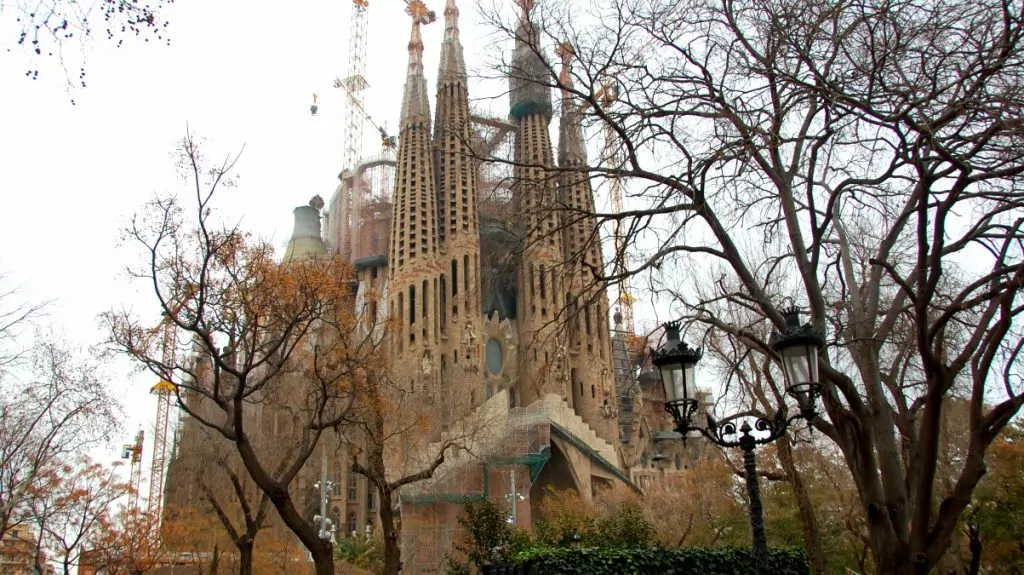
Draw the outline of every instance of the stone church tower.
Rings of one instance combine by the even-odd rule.
[[[456,535],[464,502],[484,498],[513,507],[521,527],[543,512],[539,502],[550,489],[574,489],[587,499],[600,489],[631,482],[619,428],[607,296],[595,277],[604,266],[593,191],[583,169],[588,161],[576,101],[562,93],[557,143],[550,136],[554,115],[551,68],[535,48],[540,33],[531,17],[532,0],[523,0],[509,75],[510,106],[507,119],[480,117],[470,111],[467,72],[459,36],[459,10],[454,0],[446,0],[434,116],[430,108],[421,27],[434,19],[421,1],[412,0],[408,62],[396,151],[348,166],[323,218],[327,237],[321,240],[321,202],[297,208],[295,232],[283,260],[323,256],[326,250],[347,259],[355,270],[356,335],[383,334],[391,379],[406,410],[431,420],[417,432],[399,436],[404,443],[388,455],[400,456],[404,473],[424,469],[423,460],[446,454],[428,478],[403,486],[396,504],[401,515],[403,559],[409,572],[436,572]],[[329,515],[344,534],[372,529],[380,503],[367,480],[350,471],[349,462],[359,452],[358,437],[329,439],[330,453],[325,464],[311,459],[294,486],[313,517],[320,497],[314,485],[326,471],[333,486],[328,496]],[[495,140],[509,150],[511,184],[488,197],[497,187],[487,171]],[[171,464],[167,488],[178,487],[177,499],[189,499],[189,484]],[[185,426],[182,443],[198,443]],[[562,66],[563,85],[570,79],[567,59]]]
[[[603,257],[596,219],[591,216],[595,210],[592,186],[586,170],[587,156],[578,112],[579,106],[567,91],[562,97],[558,154],[560,196],[564,204],[561,211],[563,235],[566,300],[568,322],[566,327],[570,361],[570,403],[583,420],[598,432],[599,436],[611,442],[617,441],[617,422],[612,415],[617,403],[613,378],[609,365],[611,351],[608,315],[609,303],[606,291],[595,283],[595,277],[603,268]],[[568,46],[561,46],[562,63],[561,80],[563,85],[571,86],[570,60],[572,54]]]
[[[601,439],[615,446],[619,443],[614,382],[612,377],[607,295],[593,282],[603,263],[590,183],[585,174],[572,172],[588,161],[574,101],[563,95],[557,168],[549,129],[553,116],[550,67],[530,45],[536,45],[540,34],[530,16],[532,0],[523,0],[509,78],[509,127],[513,132],[514,166],[511,188],[511,217],[504,224],[516,238],[514,276],[503,294],[483,278],[481,230],[479,171],[482,159],[472,148],[475,134],[469,104],[468,80],[458,26],[459,10],[454,0],[447,0],[432,133],[420,27],[427,19],[413,14],[407,74],[399,130],[388,264],[387,308],[391,321],[390,355],[397,384],[411,392],[462,398],[463,406],[448,416],[456,417],[479,405],[497,391],[508,390],[512,405],[528,405],[549,395],[560,397]],[[497,322],[504,326],[505,341],[497,342],[492,333]],[[499,356],[498,367],[485,365],[486,355]],[[502,384],[483,384],[500,370]],[[483,302],[506,301],[499,311]]]
[[[414,17],[409,45],[408,71],[400,119],[388,275],[388,310],[392,325],[390,352],[395,371],[393,375],[398,385],[413,393],[432,392],[439,383],[437,357],[440,353],[439,290],[441,275],[436,183],[432,158],[431,123],[426,81],[423,71],[423,45],[420,32],[421,20]]]
[[[575,101],[562,95],[558,142],[551,142],[551,123],[554,118],[551,67],[529,44],[536,45],[540,34],[531,18],[532,0],[523,0],[509,75],[510,106],[507,119],[479,117],[470,110],[467,72],[459,32],[459,10],[454,0],[446,0],[434,115],[430,114],[420,26],[433,19],[421,2],[409,2],[413,18],[393,183],[383,194],[371,193],[373,207],[345,215],[333,208],[328,213],[328,248],[344,254],[344,245],[360,246],[379,213],[390,214],[390,245],[351,259],[358,271],[358,294],[384,294],[388,330],[387,351],[392,379],[433,420],[401,448],[406,472],[419,470],[454,436],[461,448],[449,450],[430,478],[403,487],[400,498],[403,558],[409,572],[435,572],[449,549],[465,502],[482,497],[516,506],[518,520],[527,525],[541,509],[539,502],[550,489],[574,489],[587,499],[599,489],[630,482],[620,436],[611,351],[608,297],[595,279],[604,267],[592,188],[581,169],[588,162]],[[357,205],[360,184],[379,158],[354,166],[329,205]],[[487,171],[495,137],[496,130],[514,165],[503,175],[511,180],[498,195]],[[483,421],[487,424],[470,435],[462,433]]]
[[[441,273],[437,296],[440,313],[442,393],[453,392],[474,401],[478,395],[483,399],[483,394],[465,384],[479,378],[481,367],[480,336],[482,319],[481,296],[479,214],[477,208],[477,164],[470,146],[472,136],[468,95],[468,83],[458,25],[459,11],[453,0],[448,0],[444,13],[444,35],[437,82],[436,100],[437,106],[433,145],[435,171],[437,186],[438,226],[441,251]],[[444,382],[459,382],[464,389],[451,389]]]

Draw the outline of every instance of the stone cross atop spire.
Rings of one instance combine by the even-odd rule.
[[[405,87],[401,117],[401,127],[414,123],[424,123],[429,127],[430,115],[426,81],[423,70],[423,45],[420,28],[422,24],[427,24],[434,21],[436,17],[433,12],[428,10],[421,0],[413,0],[408,3],[406,12],[412,17],[412,28],[408,45],[409,57],[407,77]]]
[[[575,57],[575,53],[570,43],[566,42],[562,42],[556,47],[555,51],[556,55],[560,58],[562,66],[559,76],[560,83],[564,86],[568,87],[572,87],[571,74],[571,59]],[[563,97],[566,95],[563,88]]]
[[[457,38],[459,31],[458,26],[459,10],[456,4],[455,0],[446,0],[446,4],[444,12],[445,26],[445,37],[446,41],[449,37],[453,37]]]

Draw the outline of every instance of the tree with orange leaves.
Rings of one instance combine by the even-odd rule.
[[[132,277],[150,285],[159,311],[173,324],[177,347],[192,346],[192,355],[163,353],[159,335],[130,310],[110,311],[105,317],[111,344],[175,387],[175,399],[190,423],[210,430],[233,448],[245,473],[267,497],[281,519],[311,553],[319,575],[333,574],[332,548],[305,514],[294,493],[295,480],[327,432],[346,423],[354,399],[353,386],[369,366],[376,365],[377,346],[372,338],[353,337],[355,322],[350,281],[354,276],[350,267],[339,259],[325,255],[279,263],[271,244],[219,219],[214,200],[219,189],[230,187],[237,155],[210,169],[203,157],[199,143],[189,133],[181,143],[180,165],[193,193],[192,202],[160,197],[149,203],[145,212],[135,217],[125,231],[125,239],[141,249],[145,263],[129,270]],[[289,449],[260,449],[268,443],[287,445]],[[275,442],[260,441],[274,436]]]
[[[60,464],[43,473],[39,496],[32,499],[31,512],[32,521],[39,532],[41,546],[47,551],[50,559],[58,564],[58,569],[65,575],[69,575],[78,564],[88,542],[106,529],[110,521],[109,512],[116,502],[129,494],[130,486],[123,481],[115,468],[107,467],[83,457],[74,464]]]
[[[122,507],[115,513],[105,513],[101,515],[96,528],[88,539],[89,552],[82,554],[87,557],[88,568],[93,572],[101,572],[107,575],[143,575],[152,571],[169,555],[161,540],[159,519],[147,511],[138,508]]]

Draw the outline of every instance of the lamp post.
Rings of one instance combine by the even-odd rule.
[[[673,418],[675,429],[685,441],[688,434],[696,431],[715,444],[726,448],[739,447],[743,452],[745,481],[750,503],[750,518],[754,552],[758,575],[768,575],[768,551],[756,467],[755,450],[757,446],[771,443],[786,433],[788,427],[799,418],[809,422],[817,416],[815,405],[822,388],[818,380],[818,353],[823,345],[822,338],[809,324],[800,325],[798,309],[784,309],[785,331],[772,333],[770,346],[780,358],[787,384],[786,392],[795,398],[799,406],[799,413],[787,418],[785,411],[780,409],[772,418],[756,417],[753,427],[745,420],[739,428],[732,422],[720,424],[708,413],[706,427],[695,424],[692,419],[699,407],[696,391],[696,366],[702,356],[702,349],[690,347],[680,339],[680,322],[664,323],[667,341],[660,349],[651,349],[652,361],[661,373],[666,398],[665,409]],[[755,429],[768,435],[756,436],[752,433]]]

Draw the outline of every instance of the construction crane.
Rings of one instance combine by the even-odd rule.
[[[344,79],[336,78],[333,87],[343,89],[345,93],[345,127],[342,135],[345,145],[342,161],[342,170],[352,169],[358,161],[361,150],[364,119],[380,134],[382,148],[385,152],[396,149],[397,138],[388,134],[386,129],[378,125],[364,107],[364,92],[369,86],[365,79],[367,39],[366,34],[369,0],[353,0],[353,11],[350,21],[348,74]],[[421,24],[428,24],[436,20],[436,12],[429,10],[421,0],[405,0],[407,13],[419,20]],[[311,115],[316,116],[319,110],[318,95],[314,93],[310,109]]]
[[[122,459],[126,459],[130,461],[130,479],[129,483],[131,490],[130,494],[131,502],[129,509],[136,511],[138,510],[138,500],[141,483],[141,461],[144,438],[144,430],[139,430],[135,438],[135,442],[130,444],[124,444],[122,455]]]
[[[343,135],[345,146],[342,159],[342,170],[351,170],[359,158],[363,134],[363,124],[360,116],[363,112],[363,95],[367,85],[365,78],[367,41],[366,31],[369,0],[353,0],[349,34],[348,73],[344,80],[337,83],[344,86],[348,96],[345,111],[345,125]]]
[[[159,382],[151,387],[150,393],[157,396],[157,405],[156,420],[154,432],[154,445],[150,476],[148,509],[152,517],[159,521],[162,510],[164,477],[167,466],[167,449],[171,402],[176,387],[170,382],[161,378]],[[174,322],[166,315],[163,322],[161,361],[165,366],[173,366],[175,358],[176,339],[174,329]]]
[[[153,453],[150,472],[148,511],[159,523],[162,513],[164,478],[167,467],[168,439],[172,398],[175,393],[175,384],[162,378],[150,388],[150,393],[157,396],[157,405]],[[177,343],[175,318],[180,314],[185,303],[190,300],[196,289],[192,284],[186,285],[179,299],[170,305],[169,313],[164,312],[161,322],[153,331],[160,332],[161,364],[170,372],[175,366]]]
[[[362,104],[361,99],[356,99],[355,95],[351,90],[348,83],[336,78],[334,81],[334,87],[339,88],[345,91],[350,108],[359,112],[360,116],[374,128],[379,134],[381,138],[381,144],[382,150],[386,151],[395,149],[397,145],[397,138],[388,134],[386,129],[379,126],[365,109]],[[347,165],[348,169],[354,167],[354,165]],[[354,158],[353,162],[358,161],[358,158]]]

